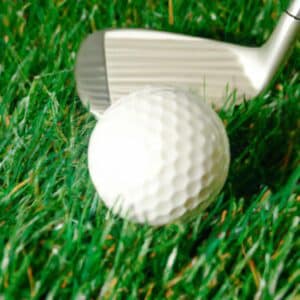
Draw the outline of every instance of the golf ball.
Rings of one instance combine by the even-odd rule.
[[[222,188],[226,179],[230,160],[228,139],[223,124],[213,109],[197,96],[181,89],[170,87],[147,87],[121,98],[106,111],[96,125],[90,139],[88,153],[88,162],[91,178],[98,193],[108,208],[117,214],[138,223],[147,223],[153,225],[161,225],[192,217],[208,206],[216,197]]]

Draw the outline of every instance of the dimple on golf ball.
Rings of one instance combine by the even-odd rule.
[[[171,87],[147,87],[121,98],[116,102],[105,112],[96,125],[90,139],[88,153],[88,162],[91,178],[98,193],[107,207],[117,214],[138,223],[147,223],[153,225],[163,225],[194,216],[209,205],[216,197],[222,188],[226,179],[230,160],[228,139],[223,124],[214,110],[196,95],[180,89]]]

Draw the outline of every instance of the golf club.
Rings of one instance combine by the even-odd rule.
[[[97,31],[88,36],[81,46],[77,57],[75,74],[78,93],[83,103],[88,106],[94,115],[99,116],[109,105],[120,97],[140,88],[146,85],[171,85],[184,88],[195,92],[217,108],[222,106],[229,92],[236,91],[236,103],[241,103],[245,99],[253,98],[266,89],[287,57],[297,38],[300,27],[300,0],[294,0],[282,15],[276,27],[268,40],[261,47],[247,47],[204,38],[143,29],[121,29]]]

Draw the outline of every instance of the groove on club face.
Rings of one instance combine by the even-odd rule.
[[[96,116],[102,113],[110,104],[110,98],[107,79],[105,49],[105,42],[104,38],[105,32],[100,31],[92,34],[82,43],[77,57],[75,73],[78,94],[83,103],[90,108],[91,112],[95,114]]]

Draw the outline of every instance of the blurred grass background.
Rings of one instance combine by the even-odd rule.
[[[76,93],[73,74],[74,62],[80,43],[87,34],[98,29],[114,27],[140,27],[178,32],[246,45],[259,45],[268,38],[287,2],[265,0],[245,1],[158,0],[104,1],[15,1],[1,0],[0,5],[0,299],[248,299],[299,299],[300,289],[299,189],[300,169],[299,165],[300,151],[300,45],[299,40],[289,61],[267,93],[238,107],[227,107],[219,112],[226,125],[231,144],[232,163],[228,180],[222,193],[213,205],[190,224],[182,225],[171,225],[158,229],[128,223],[111,216],[97,196],[89,178],[87,167],[87,148],[89,136],[96,122],[82,106]]]

